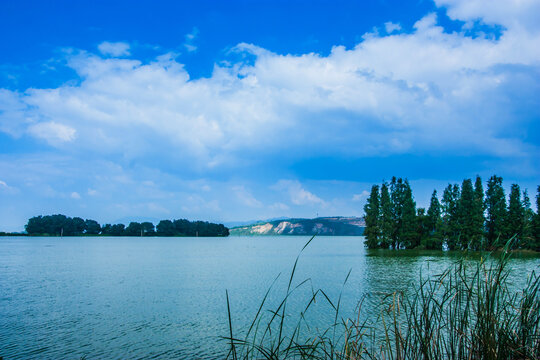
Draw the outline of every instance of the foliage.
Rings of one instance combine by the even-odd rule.
[[[524,190],[522,198],[519,185],[512,184],[507,208],[502,179],[495,175],[488,180],[485,198],[481,178],[477,176],[473,187],[472,179],[464,179],[461,185],[450,184],[445,188],[440,202],[434,189],[427,212],[423,209],[417,209],[409,182],[405,179],[393,177],[389,185],[384,182],[380,188],[375,184],[364,207],[366,226],[365,231],[367,248],[410,249],[420,247],[428,249],[469,250],[488,250],[501,248],[500,238],[516,238],[512,245],[517,249],[528,249],[540,251],[540,217],[531,210],[529,195]],[[537,209],[540,195],[540,186],[537,198]]]
[[[102,227],[97,221],[89,219],[84,220],[78,217],[71,218],[64,215],[57,215],[37,216],[29,219],[25,227],[27,234],[32,235],[67,236],[94,235],[119,236],[229,236],[229,229],[221,224],[217,224],[201,221],[194,222],[183,219],[171,221],[172,220],[163,220],[158,224],[156,232],[154,225],[150,222],[131,222],[126,228],[124,224],[106,224]]]
[[[506,202],[504,190],[502,186],[502,178],[495,175],[489,178],[485,201],[487,214],[486,222],[487,236],[487,248],[494,248],[498,245],[497,241],[506,234],[505,227],[506,219]]]
[[[380,205],[379,188],[377,185],[373,185],[369,196],[364,207],[366,228],[364,232],[364,235],[366,239],[366,246],[369,248],[377,248],[379,245],[379,240],[381,232],[380,225],[379,215],[380,211]]]

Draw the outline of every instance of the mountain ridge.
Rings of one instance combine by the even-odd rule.
[[[230,230],[230,235],[245,236],[282,235],[321,235],[344,236],[360,236],[364,234],[365,222],[362,217],[353,217],[335,216],[333,217],[320,217],[311,219],[303,218],[294,218],[269,221],[262,221],[254,224],[232,227]]]

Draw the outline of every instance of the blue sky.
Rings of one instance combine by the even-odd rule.
[[[507,186],[515,182],[528,189],[532,199],[540,179],[540,21],[540,1],[437,0],[431,1],[158,1],[147,2],[109,1],[2,1],[0,9],[0,230],[20,231],[28,218],[38,214],[58,213],[96,219],[102,223],[133,219],[189,218],[226,222],[287,216],[360,215],[369,186],[395,175],[410,178],[418,205],[425,206],[433,189],[479,174],[486,180],[492,174],[502,175]]]

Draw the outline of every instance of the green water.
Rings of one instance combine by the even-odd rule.
[[[0,355],[6,359],[77,359],[84,355],[88,359],[139,358],[221,359],[228,346],[218,338],[228,333],[225,291],[229,292],[235,329],[241,332],[249,323],[266,291],[277,276],[281,273],[269,298],[269,305],[275,305],[282,299],[295,258],[309,237],[275,237],[183,238],[0,238]],[[300,257],[294,283],[310,279],[292,298],[288,310],[292,319],[305,305],[313,289],[323,288],[333,300],[342,292],[342,316],[352,315],[359,299],[366,297],[364,308],[366,316],[375,315],[375,305],[382,294],[407,289],[411,281],[417,280],[421,272],[425,275],[439,273],[458,259],[459,254],[415,251],[368,251],[364,249],[362,237],[321,237],[315,239]],[[518,291],[531,271],[540,269],[540,258],[532,255],[515,255],[511,262],[511,286]],[[309,320],[316,327],[323,327],[332,321],[333,314],[325,303],[319,302],[310,309]],[[343,289],[343,282],[350,269],[352,274]],[[477,261],[480,255],[473,255],[470,261]]]

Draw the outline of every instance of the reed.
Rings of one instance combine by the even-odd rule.
[[[493,254],[479,260],[468,260],[465,255],[442,273],[434,276],[420,276],[417,282],[411,285],[411,291],[390,293],[382,297],[375,312],[380,315],[362,320],[361,312],[365,302],[361,299],[354,318],[341,316],[341,293],[335,302],[322,290],[311,289],[311,295],[306,301],[306,305],[296,317],[287,314],[287,305],[294,292],[301,287],[311,285],[310,278],[293,285],[300,254],[313,241],[313,236],[299,254],[290,273],[286,293],[276,307],[266,310],[268,297],[275,283],[266,292],[249,327],[239,335],[235,336],[228,294],[227,299],[229,334],[223,337],[229,348],[229,359],[334,359],[338,360],[371,359],[533,359],[540,359],[540,278],[534,271],[528,275],[526,286],[520,292],[511,291],[508,286],[511,239],[501,253]],[[334,322],[322,331],[310,327],[305,315],[316,301],[323,301],[329,304]],[[342,286],[347,283],[348,274]]]

